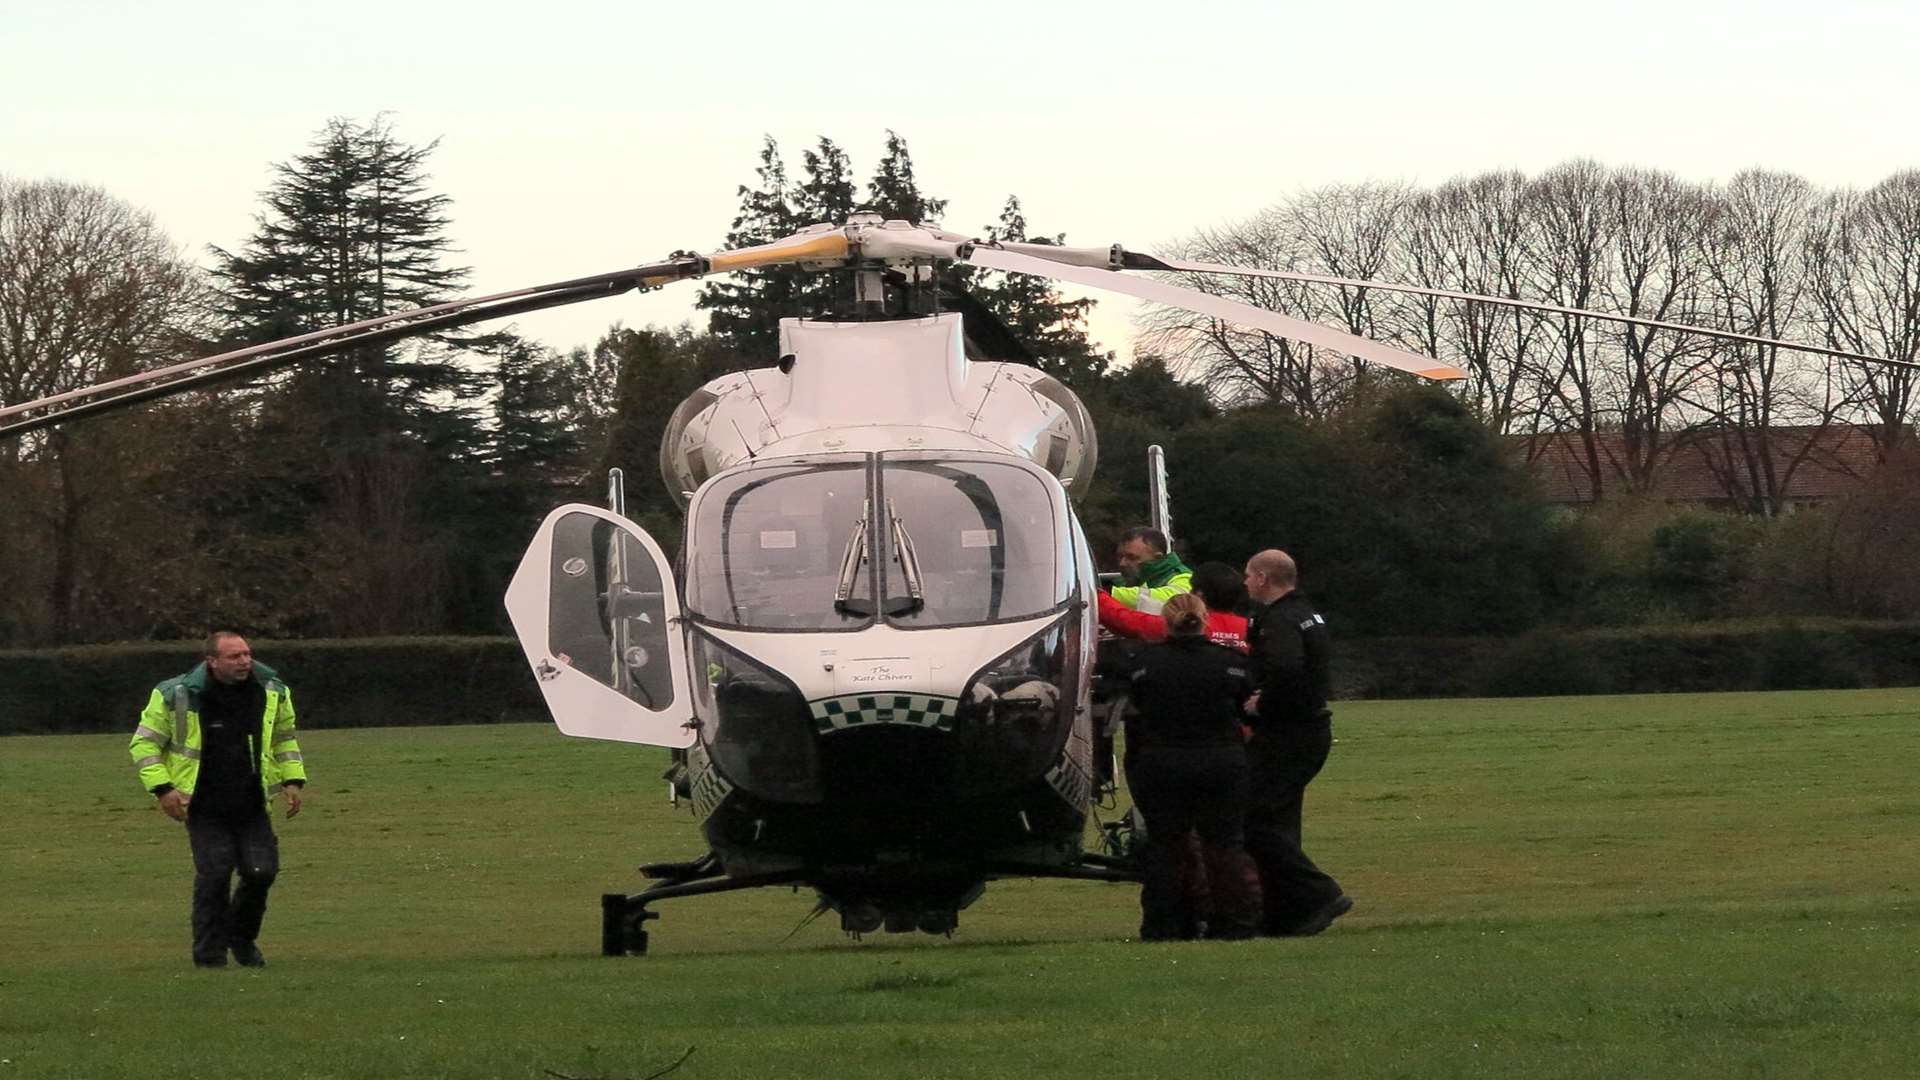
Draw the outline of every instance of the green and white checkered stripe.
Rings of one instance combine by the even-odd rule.
[[[954,698],[922,694],[876,693],[843,696],[813,701],[810,706],[818,731],[824,733],[877,724],[892,724],[952,731],[959,700]]]

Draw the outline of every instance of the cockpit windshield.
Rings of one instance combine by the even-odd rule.
[[[882,458],[881,483],[884,505],[891,516],[888,553],[883,569],[888,622],[906,629],[994,622],[1037,616],[1065,601],[1067,582],[1061,568],[1063,546],[1051,494],[1040,478],[1018,466],[977,460],[905,460]],[[918,598],[918,603],[894,603],[896,597]]]
[[[850,630],[870,623],[873,609],[870,564],[871,530],[861,527],[868,499],[869,467],[864,459],[850,459],[756,467],[719,480],[700,497],[687,536],[686,603],[694,615],[714,623],[760,629],[795,630]],[[844,602],[836,603],[847,558],[857,561]]]
[[[697,498],[687,537],[686,604],[695,617],[712,623],[762,630],[850,630],[869,625],[876,616],[905,630],[1026,619],[1051,610],[1066,599],[1070,583],[1062,553],[1065,545],[1052,494],[1042,479],[1020,466],[985,460],[920,457],[865,459],[849,457],[752,467],[716,480]]]

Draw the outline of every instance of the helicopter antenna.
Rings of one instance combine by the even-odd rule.
[[[732,420],[731,423],[737,435],[741,440],[745,449],[748,458],[753,461],[756,457],[756,453],[751,443],[746,437],[740,428],[737,420]]]
[[[1150,523],[1171,545],[1172,535],[1169,493],[1164,450],[1159,444],[1148,446],[1149,471],[1148,475]]]

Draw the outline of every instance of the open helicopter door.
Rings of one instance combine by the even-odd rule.
[[[680,606],[667,559],[657,544],[642,529],[615,513],[585,504],[568,504],[553,511],[539,527],[504,597],[510,618],[556,725],[567,735],[678,748],[690,747],[695,738],[685,641],[679,625]]]

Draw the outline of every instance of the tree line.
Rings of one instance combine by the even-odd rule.
[[[1614,492],[1639,490],[1679,432],[1737,421],[1761,448],[1774,425],[1874,417],[1893,461],[1911,416],[1910,388],[1896,376],[1592,324],[1324,287],[1208,278],[1205,287],[1427,351],[1474,373],[1463,389],[1436,391],[1267,337],[1163,312],[1151,317],[1150,350],[1123,366],[1086,339],[1087,300],[1067,300],[1042,279],[952,269],[941,283],[1004,323],[1025,358],[1062,378],[1085,399],[1100,431],[1102,470],[1077,503],[1098,550],[1145,513],[1145,446],[1158,442],[1173,450],[1175,527],[1190,557],[1236,560],[1277,542],[1299,553],[1319,600],[1358,633],[1509,632],[1534,625],[1793,611],[1897,615],[1920,599],[1873,583],[1889,537],[1920,538],[1892,478],[1868,509],[1783,519],[1777,528],[1641,509],[1570,517],[1548,507],[1501,436],[1632,430],[1633,462],[1590,460]],[[340,637],[503,631],[499,597],[535,521],[562,500],[600,501],[607,467],[626,468],[631,515],[673,549],[679,513],[652,477],[668,412],[700,383],[729,370],[774,362],[777,319],[825,308],[833,279],[768,269],[706,282],[697,298],[705,325],[608,329],[592,346],[560,351],[504,328],[371,347],[236,388],[201,391],[0,446],[0,646],[190,637],[220,623],[260,636]],[[1578,162],[1532,180],[1503,172],[1425,191],[1383,186],[1329,188],[1296,197],[1237,227],[1195,233],[1183,255],[1434,284],[1836,342],[1912,357],[1902,279],[1898,193],[1920,187],[1907,173],[1865,193],[1820,193],[1793,179],[1752,173],[1721,189]],[[427,172],[435,143],[408,143],[386,118],[331,121],[275,170],[246,243],[196,261],[149,216],[97,188],[0,177],[0,401],[20,402],[196,356],[458,297],[466,277],[447,240],[453,209]],[[862,208],[909,220],[937,221],[947,205],[917,177],[905,138],[889,131],[865,183],[845,149],[824,136],[805,147],[792,171],[776,141],[765,139],[722,247],[762,242]],[[1051,243],[1012,194],[982,236]],[[1800,589],[1758,589],[1768,573],[1804,581]]]
[[[778,318],[815,313],[830,301],[828,277],[770,270],[708,283],[698,296],[706,326],[628,328],[615,323],[594,345],[561,352],[506,328],[369,347],[240,387],[193,393],[132,411],[1,443],[0,646],[195,635],[213,622],[276,637],[496,632],[506,628],[498,597],[533,523],[555,502],[599,498],[607,467],[627,469],[632,514],[671,547],[679,535],[678,513],[653,478],[667,413],[703,381],[736,368],[773,363]],[[204,267],[170,241],[159,223],[114,195],[79,184],[0,178],[0,402],[22,402],[203,355],[457,298],[469,273],[451,258],[451,201],[430,184],[431,143],[408,143],[385,118],[330,120],[304,149],[275,166],[248,239],[234,250],[209,249]],[[756,186],[740,188],[741,212],[721,247],[760,242],[864,208],[918,220],[938,217],[945,201],[921,191],[905,139],[889,131],[869,183],[857,183],[849,154],[825,137],[808,146],[793,180],[773,140],[762,143]],[[1085,303],[1019,283],[961,282],[1021,336],[1033,361],[1062,374],[1098,376],[1109,361],[1085,340]],[[1019,199],[1011,196],[988,232],[1009,239],[1029,238]]]
[[[1920,171],[1900,172],[1867,189],[1821,189],[1792,174],[1749,169],[1723,184],[1692,183],[1662,171],[1571,161],[1532,177],[1508,170],[1463,177],[1427,189],[1400,184],[1335,185],[1302,192],[1245,221],[1194,233],[1179,252],[1188,258],[1516,298],[1810,343],[1912,363],[1920,358]],[[1592,319],[1364,288],[1211,276],[1201,288],[1432,354],[1470,372],[1462,393],[1494,431],[1527,436],[1536,451],[1557,437],[1571,443],[1591,492],[1648,493],[1681,446],[1706,448],[1727,493],[1758,514],[1779,513],[1816,440],[1781,431],[1860,424],[1885,453],[1912,439],[1918,368],[1878,365]],[[1344,407],[1371,375],[1318,350],[1178,311],[1160,311],[1150,340],[1186,375],[1206,379],[1228,403],[1276,403],[1309,416],[1325,417]]]

